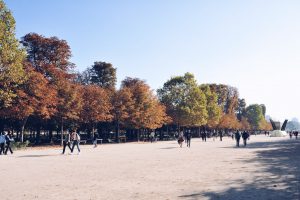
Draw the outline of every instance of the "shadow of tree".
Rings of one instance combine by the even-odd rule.
[[[180,147],[165,147],[163,148],[158,148],[161,149],[167,149],[165,150],[172,149],[176,149]]]
[[[60,154],[58,155],[54,154],[56,155],[52,155],[48,154],[50,155],[30,155],[18,156],[18,158],[34,158],[45,157],[56,156],[60,156]]]
[[[299,177],[300,173],[300,142],[296,140],[280,140],[282,141],[268,142],[262,142],[252,143],[246,148],[255,148],[259,149],[256,153],[255,159],[242,159],[241,162],[250,163],[256,163],[264,167],[257,168],[253,174],[253,181],[246,184],[238,180],[234,183],[238,183],[241,187],[231,188],[222,192],[199,192],[178,196],[181,198],[195,200],[201,199],[216,200],[236,200],[234,199],[245,200],[249,199],[258,200],[300,200],[300,181]]]

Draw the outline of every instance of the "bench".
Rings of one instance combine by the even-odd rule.
[[[126,136],[119,136],[119,141],[122,142],[122,140],[125,144],[126,142]]]
[[[86,144],[87,142],[87,140],[80,140],[80,144],[83,143],[81,144]]]
[[[101,143],[102,145],[103,139],[96,139],[96,143],[97,145],[99,140],[100,141],[100,145]]]

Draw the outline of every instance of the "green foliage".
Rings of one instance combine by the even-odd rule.
[[[17,86],[21,84],[25,79],[25,75],[22,64],[25,57],[24,50],[20,49],[18,40],[15,37],[15,21],[10,11],[6,7],[3,1],[0,0],[0,108],[6,107],[10,105],[12,101],[16,96],[16,91]]]
[[[91,84],[95,84],[100,86],[101,87],[110,89],[114,89],[116,84],[116,68],[114,68],[112,64],[104,62],[94,62],[94,65],[90,68],[89,68],[84,76],[86,81]]]
[[[193,74],[187,73],[183,76],[173,77],[165,83],[163,87],[157,91],[158,96],[161,101],[167,108],[167,112],[169,116],[171,116],[174,122],[182,126],[200,126],[206,124],[208,115],[206,106],[207,102],[205,95],[198,86]]]
[[[238,98],[239,94],[237,88],[228,85],[220,84],[209,84],[211,91],[216,93],[218,97],[218,105],[223,109],[222,111],[226,114],[233,114],[238,106]]]
[[[241,121],[243,116],[245,115],[246,104],[245,99],[238,99],[238,106],[236,111],[238,120],[239,120]]]
[[[265,118],[266,112],[266,106],[263,104],[259,105],[261,106],[263,115]]]
[[[249,105],[246,109],[246,115],[247,119],[250,124],[252,128],[252,129],[259,130],[262,123],[263,123],[264,119],[263,113],[262,111],[262,107],[260,105],[256,104],[251,104],[253,105]]]
[[[201,85],[200,87],[206,97],[207,103],[207,108],[208,116],[207,125],[212,128],[217,126],[221,118],[222,112],[221,108],[218,104],[218,97],[216,93],[211,91],[210,87],[207,85]]]

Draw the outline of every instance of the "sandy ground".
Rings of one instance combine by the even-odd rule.
[[[151,143],[135,143],[102,145],[95,148],[89,145],[81,146],[82,154],[60,155],[61,149],[48,149],[17,151],[12,155],[0,156],[0,199],[4,200],[51,199],[81,199],[85,200],[106,199],[171,199],[201,199],[208,200],[223,199],[284,200],[300,199],[299,191],[300,187],[299,180],[300,158],[299,154],[300,142],[286,138],[271,138],[264,136],[252,136],[247,147],[236,148],[234,141],[230,138],[225,138],[222,142],[209,139],[206,143],[198,139],[192,139],[191,148],[179,148],[175,141],[171,141]]]

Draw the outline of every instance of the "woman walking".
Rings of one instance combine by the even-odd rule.
[[[178,143],[181,148],[182,148],[182,145],[184,141],[184,135],[183,131],[180,131],[178,139]]]
[[[80,154],[80,149],[79,145],[80,141],[80,137],[78,133],[75,132],[77,131],[73,131],[71,135],[72,141],[73,141],[73,145],[71,151],[73,153],[75,145],[77,146],[78,154]]]

